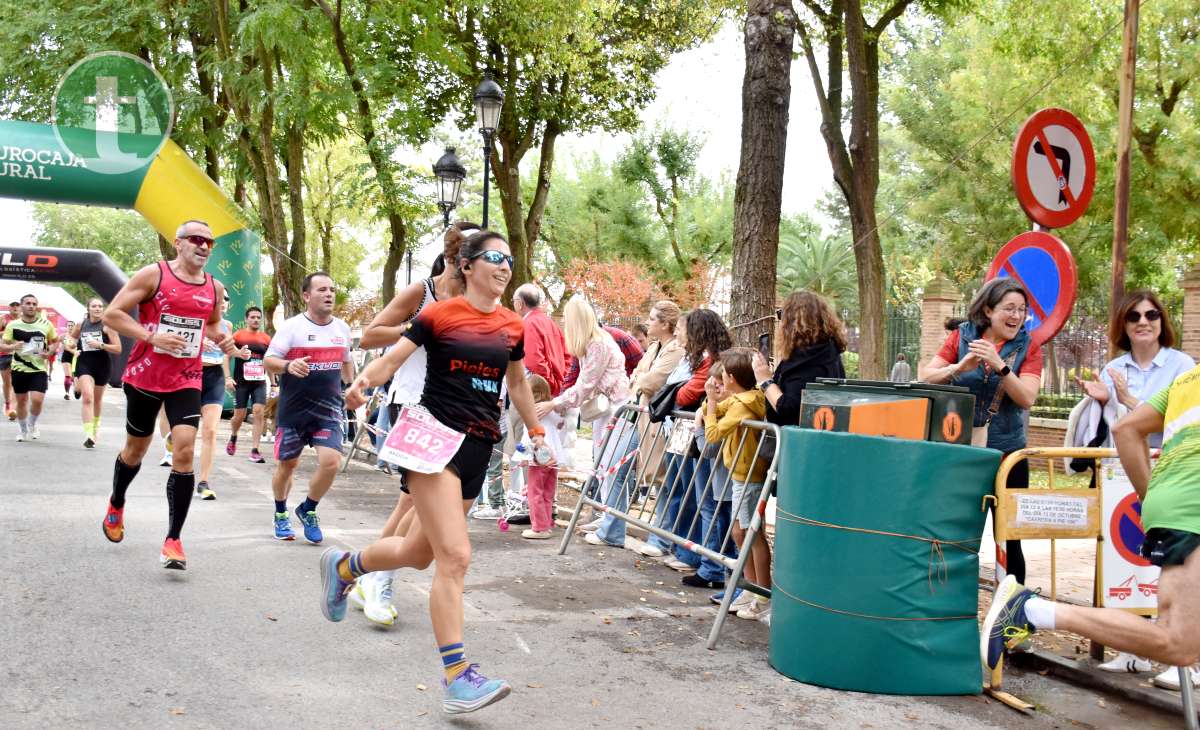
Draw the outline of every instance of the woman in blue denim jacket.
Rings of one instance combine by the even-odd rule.
[[[947,383],[967,387],[975,397],[974,427],[987,427],[986,446],[1007,454],[1026,447],[1025,414],[1035,401],[1039,391],[1043,364],[1041,349],[1034,344],[1025,328],[1028,302],[1024,288],[1013,279],[1005,277],[991,280],[980,289],[971,302],[966,321],[948,336],[941,349],[921,370],[920,378],[930,383]],[[1008,540],[1006,547],[1007,559],[1006,572],[1015,576],[1023,584],[1025,580],[1025,563],[1019,540]],[[1009,473],[1007,488],[1027,488],[1029,480],[1028,462],[1023,460]],[[991,413],[998,389],[1003,385],[1003,393],[995,413]]]

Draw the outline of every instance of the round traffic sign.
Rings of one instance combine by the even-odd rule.
[[[1028,294],[1026,327],[1035,344],[1039,345],[1051,339],[1062,327],[1070,316],[1076,299],[1077,271],[1073,257],[1067,245],[1053,235],[1038,231],[1031,231],[1019,235],[1007,243],[994,258],[985,279],[990,280],[999,276],[1011,277],[1021,284]]]
[[[1117,504],[1113,511],[1110,522],[1109,531],[1112,543],[1119,555],[1133,565],[1144,567],[1152,564],[1141,556],[1140,552],[1145,536],[1140,517],[1141,503],[1135,493],[1128,495]]]
[[[1031,220],[1047,228],[1057,229],[1070,225],[1086,211],[1093,194],[1095,182],[1095,155],[1089,136],[1081,121],[1065,109],[1049,108],[1034,113],[1021,125],[1013,149],[1011,174],[1018,201]]]

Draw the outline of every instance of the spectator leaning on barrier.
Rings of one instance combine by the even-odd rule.
[[[846,378],[841,355],[847,348],[847,336],[845,327],[826,298],[807,290],[798,290],[788,296],[780,313],[782,320],[775,354],[779,361],[773,372],[765,358],[756,352],[753,360],[755,377],[768,405],[766,420],[781,427],[798,425],[802,393],[807,384],[819,378]]]
[[[551,401],[535,405],[539,419],[552,410],[564,416],[569,409],[580,408],[581,416],[592,425],[593,460],[600,474],[599,458],[605,441],[606,428],[618,409],[630,400],[628,377],[624,370],[624,357],[612,337],[600,327],[591,306],[582,297],[576,296],[567,302],[564,312],[567,350],[580,361],[580,371],[576,382]],[[602,499],[607,500],[612,490],[612,479],[604,479],[601,490]],[[600,523],[599,519],[592,522],[597,528]],[[623,547],[623,537],[618,547]]]
[[[1091,380],[1076,379],[1087,395],[1072,411],[1067,434],[1067,444],[1082,447],[1113,447],[1112,429],[1123,416],[1158,393],[1167,389],[1175,379],[1196,366],[1191,356],[1173,348],[1175,336],[1168,314],[1155,293],[1145,290],[1127,293],[1110,321],[1109,338],[1113,348],[1126,353],[1111,361]],[[1152,670],[1152,666],[1148,659],[1120,651],[1117,657],[1098,666],[1104,671],[1138,673]],[[1179,689],[1178,673],[1175,668],[1169,668],[1152,679],[1156,685]],[[1150,448],[1162,447],[1163,433],[1154,431],[1148,438]],[[1095,462],[1075,463],[1071,467],[1081,471]]]
[[[686,354],[674,335],[681,314],[680,307],[670,300],[661,300],[652,305],[644,328],[649,339],[645,355],[638,364],[631,377],[631,389],[636,403],[641,406],[648,406],[651,399],[666,383],[668,378]],[[657,483],[665,468],[663,455],[665,445],[659,435],[662,428],[662,423],[650,423],[648,415],[644,414],[639,418],[638,435],[641,447],[637,472],[648,483]]]
[[[747,420],[763,420],[766,412],[766,400],[761,390],[755,387],[755,379],[751,364],[754,351],[743,348],[734,348],[721,353],[722,376],[725,398],[716,404],[712,396],[718,391],[714,382],[709,385],[710,398],[706,406],[704,418],[706,442],[722,442],[720,458],[724,467],[731,472],[733,486],[732,505],[735,510],[733,532],[737,547],[741,550],[763,488],[770,455],[756,460],[760,432],[742,425]],[[770,568],[771,558],[770,548],[765,538],[755,541],[750,558],[745,562],[745,577],[750,582],[767,588],[771,586]],[[737,616],[746,619],[765,619],[770,609],[768,600],[756,594],[744,593],[735,602]]]
[[[1034,403],[1039,392],[1043,362],[1041,350],[1034,344],[1025,328],[1027,313],[1026,291],[1014,279],[1004,277],[991,280],[982,286],[969,305],[967,320],[949,334],[940,350],[920,371],[921,380],[931,383],[947,383],[967,387],[975,397],[974,428],[986,428],[986,447],[1001,451],[1006,455],[1027,446],[1024,414]],[[1023,583],[1025,579],[1025,563],[1019,540],[1008,540],[1006,571]],[[1029,481],[1028,461],[1022,460],[1009,472],[1008,489],[1027,488]]]
[[[711,366],[719,353],[733,346],[730,334],[719,316],[710,309],[698,309],[687,313],[684,327],[678,328],[677,336],[687,355],[667,381],[674,382],[681,367],[691,372],[685,383],[675,394],[675,409],[682,411],[695,411],[705,395],[705,386]],[[701,520],[695,520],[698,491],[707,483],[712,460],[668,454],[665,487],[668,492],[665,511],[660,507],[662,514],[661,526],[667,529],[677,528],[687,533],[686,538],[694,542],[703,537]],[[682,572],[700,569],[702,561],[698,555],[680,546],[674,546],[672,553],[665,561],[668,566]],[[672,544],[657,537],[652,537],[643,553],[648,555],[660,551],[665,554]],[[708,561],[704,566],[706,572],[724,571],[718,564]]]

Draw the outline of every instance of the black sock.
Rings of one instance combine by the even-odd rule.
[[[169,508],[169,529],[167,539],[179,539],[190,505],[195,484],[195,478],[192,472],[182,473],[172,470],[167,481],[166,490]]]
[[[126,492],[130,484],[140,469],[140,464],[133,466],[126,465],[118,454],[115,463],[112,494],[109,501],[115,509],[120,509],[124,508]]]
[[[318,502],[311,499],[311,497],[307,497],[299,506],[298,511],[302,514],[312,511],[315,511],[318,505]]]
[[[286,500],[275,500],[275,509],[276,513],[287,513],[287,504]]]
[[[232,443],[236,443],[237,441],[237,434],[235,434],[237,433],[231,434],[229,441]]]

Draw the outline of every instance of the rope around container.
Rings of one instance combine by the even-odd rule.
[[[936,538],[866,528],[846,526],[812,519],[790,513],[776,506],[777,518],[796,524],[913,540],[930,543],[930,552],[927,577],[930,593],[934,593],[933,580],[936,560],[937,565],[936,570],[939,583],[945,584],[948,578],[948,571],[945,560],[943,545],[973,554],[978,552],[980,539],[962,540],[953,541]],[[960,616],[926,617],[892,617],[872,615],[837,609],[805,600],[789,592],[776,581],[774,587],[795,601],[808,606],[833,613],[867,619],[890,621],[939,621],[977,619],[976,614]]]

